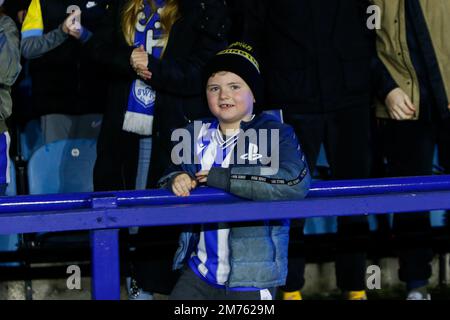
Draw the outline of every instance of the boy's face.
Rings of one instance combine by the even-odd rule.
[[[241,120],[247,121],[251,119],[253,112],[254,97],[251,90],[243,79],[232,72],[220,71],[211,76],[208,80],[206,88],[207,92],[207,99],[210,110],[220,123],[237,126],[235,128],[239,128]]]

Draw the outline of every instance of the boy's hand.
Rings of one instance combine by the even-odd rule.
[[[186,173],[183,173],[177,176],[176,176],[172,183],[172,190],[175,195],[184,197],[190,195],[190,191],[194,189],[197,185],[197,181],[193,179]]]
[[[388,109],[389,114],[392,119],[399,120],[406,120],[411,119],[415,116],[416,108],[412,103],[408,95],[400,88],[396,88],[389,93],[386,98],[385,103]]]
[[[200,183],[206,183],[207,181],[207,177],[209,173],[209,170],[202,170],[195,174],[196,176],[197,181]]]

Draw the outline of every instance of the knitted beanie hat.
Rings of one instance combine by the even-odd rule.
[[[206,66],[205,71],[205,84],[211,75],[217,72],[224,71],[232,72],[239,76],[244,80],[251,90],[255,99],[256,103],[261,103],[263,92],[263,83],[258,62],[256,60],[253,48],[248,44],[241,42],[235,42],[225,49],[216,54],[209,62]]]

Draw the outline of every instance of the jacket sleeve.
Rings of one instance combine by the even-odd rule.
[[[171,188],[173,181],[177,176],[182,174],[185,173],[189,175],[193,178],[195,178],[187,172],[185,170],[184,172],[182,167],[180,166],[170,166],[165,172],[164,177],[160,178],[157,184],[158,188],[163,188],[171,190]]]
[[[149,81],[150,85],[156,89],[179,95],[189,96],[198,94],[203,92],[202,70],[204,66],[211,57],[226,46],[226,38],[228,31],[230,22],[225,4],[223,0],[208,0],[203,2],[201,17],[198,22],[194,27],[198,35],[197,39],[189,55],[182,58],[174,58],[168,57],[161,59],[157,59],[149,55],[148,69],[152,72],[152,79]]]
[[[254,200],[287,200],[300,199],[304,198],[309,190],[311,179],[309,171],[303,154],[294,132],[290,126],[284,125],[280,128],[279,153],[279,166],[276,168],[265,166],[238,166],[227,168],[222,168],[216,167],[212,168],[208,176],[207,186],[219,188],[241,197]]]
[[[379,57],[375,54],[372,60],[372,73],[375,79],[374,82],[374,89],[376,97],[381,101],[384,102],[387,96],[391,91],[399,86],[393,78]]]
[[[61,25],[53,30],[44,34],[44,20],[41,8],[41,4],[40,0],[32,0],[28,8],[22,27],[22,35],[21,46],[22,54],[25,58],[30,59],[37,58],[59,46],[68,38],[68,35],[63,32]]]
[[[69,36],[63,32],[61,26],[45,34],[38,36],[27,37],[23,37],[21,41],[21,49],[23,57],[27,59],[33,59],[37,58],[54,49],[59,46],[67,40]]]
[[[13,85],[17,78],[21,70],[20,60],[19,39],[19,33],[12,19],[8,17],[1,18],[0,31],[0,83],[4,85],[9,86]]]
[[[373,32],[374,36],[374,51],[375,53],[372,57],[371,66],[371,70],[373,77],[372,90],[376,97],[377,98],[384,103],[387,96],[391,91],[399,86],[393,78],[386,67],[383,63],[379,57],[377,53],[376,38],[378,36],[376,32]],[[375,1],[369,0],[367,5],[373,5]],[[359,0],[361,1],[368,2],[365,0]]]

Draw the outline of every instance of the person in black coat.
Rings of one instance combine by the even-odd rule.
[[[96,32],[99,23],[106,12],[107,2],[103,1],[94,2],[86,0],[32,0],[29,7],[22,27],[21,50],[22,56],[29,60],[29,72],[31,77],[32,101],[32,113],[36,116],[40,116],[44,143],[50,143],[57,140],[72,138],[96,138],[100,127],[94,123],[99,121],[104,108],[104,100],[100,93],[105,92],[106,88],[106,83],[96,64],[82,55],[84,38],[90,32]],[[83,10],[83,23],[85,32],[77,34],[69,32],[67,25],[72,18],[73,11]]]
[[[306,155],[311,172],[314,172],[315,165],[322,143],[325,148],[333,179],[369,178],[369,125],[371,98],[371,80],[370,65],[371,57],[374,53],[374,36],[367,26],[367,17],[368,0],[280,0],[275,3],[267,0],[248,0],[243,2],[245,13],[245,22],[243,28],[243,40],[255,46],[259,52],[262,70],[265,81],[265,105],[273,109],[282,109],[285,122],[293,126]],[[365,278],[366,270],[364,248],[357,248],[353,243],[349,251],[344,251],[343,246],[339,246],[339,253],[336,258],[337,286],[348,294],[348,298],[365,298]],[[299,290],[303,285],[304,260],[291,248],[288,280],[284,291],[295,292],[294,298],[300,298]],[[365,217],[338,217],[338,232],[342,234],[358,233],[363,235],[368,229],[368,225]],[[302,226],[291,229],[291,240],[298,241]]]
[[[151,125],[152,148],[147,187],[152,188],[156,187],[156,183],[171,162],[171,134],[174,129],[186,126],[190,121],[210,114],[203,97],[202,70],[207,61],[217,52],[226,46],[226,37],[229,24],[226,7],[223,0],[179,0],[173,1],[112,0],[107,15],[101,29],[93,35],[87,44],[87,52],[103,66],[105,81],[109,81],[109,89],[103,95],[107,102],[107,108],[105,112],[97,147],[97,158],[94,170],[94,186],[96,191],[135,189],[140,139],[147,134],[148,126],[144,126],[142,134],[134,133],[132,129],[125,129],[124,123],[130,102],[130,89],[136,82],[153,92],[150,96],[152,101]],[[173,227],[140,229],[137,242],[159,242],[158,247],[154,246],[147,250],[145,260],[152,259],[152,261],[141,261],[134,264],[135,275],[138,285],[146,291],[169,294],[176,280],[176,275],[172,273],[172,258],[177,246],[178,229]],[[123,13],[140,6],[137,22],[145,29],[145,21],[151,22],[155,15],[161,13],[161,21],[156,21],[145,36],[147,45],[146,52],[162,51],[158,58],[153,54],[145,54],[146,65],[139,64],[135,58],[142,55],[142,49],[134,45],[133,38],[123,26],[131,23],[134,17]],[[156,9],[164,5],[170,9],[170,14]],[[157,37],[158,30],[162,24],[163,32]],[[148,3],[152,12],[145,12]],[[168,25],[164,25],[164,20],[169,21]],[[131,33],[139,33],[132,28]],[[136,252],[143,251],[138,247]]]
[[[229,43],[232,43],[236,41],[241,40],[242,35],[242,31],[245,23],[245,14],[244,12],[245,6],[242,5],[242,0],[228,0],[226,1],[231,21],[231,27],[228,36]]]
[[[31,1],[32,0],[5,0],[4,4],[4,8],[6,12],[16,23],[19,27],[22,24],[25,17],[26,11]]]

